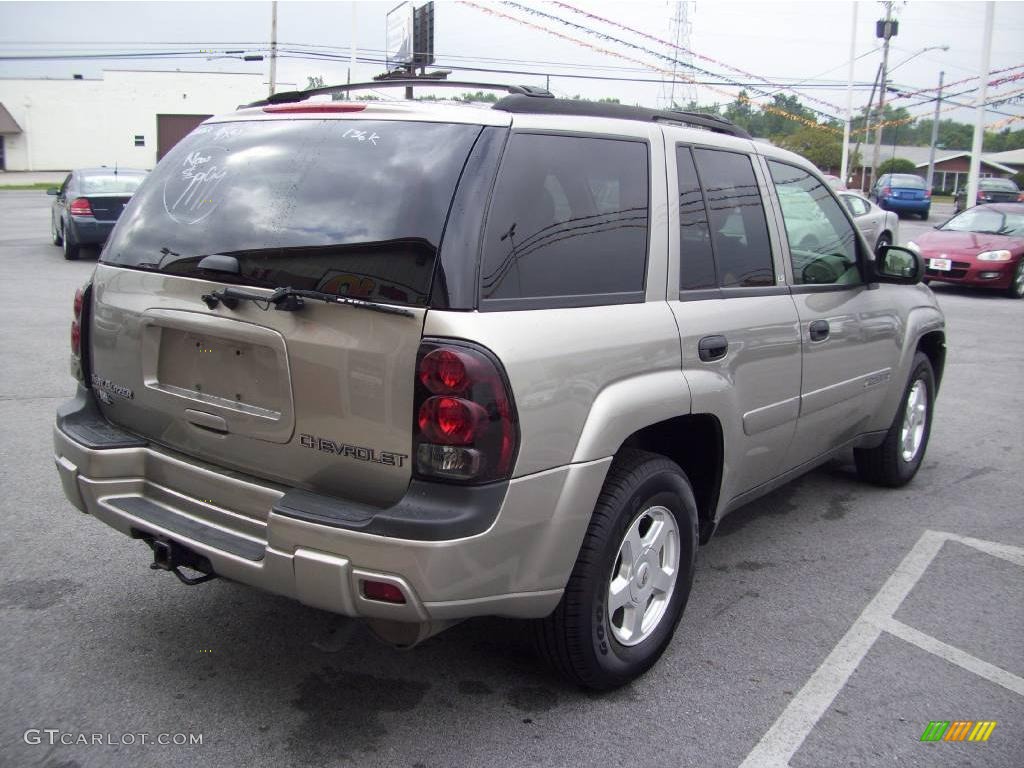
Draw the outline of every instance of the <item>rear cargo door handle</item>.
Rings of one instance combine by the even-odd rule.
[[[192,409],[185,409],[184,413],[187,421],[194,425],[212,431],[226,434],[228,430],[226,420],[219,416],[205,412]]]
[[[817,320],[810,323],[809,328],[809,335],[812,342],[822,341],[828,338],[830,331],[829,323],[825,320]]]
[[[726,356],[728,349],[728,341],[724,336],[718,335],[703,337],[698,344],[698,353],[701,360],[707,362],[718,360]]]

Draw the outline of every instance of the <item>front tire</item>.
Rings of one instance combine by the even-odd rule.
[[[879,237],[876,243],[875,250],[876,254],[882,247],[887,246],[892,244],[892,240],[891,235],[887,232],[883,232]]]
[[[1013,275],[1010,285],[1006,292],[1011,298],[1018,299],[1024,298],[1024,257],[1018,263]]]
[[[873,484],[889,487],[899,487],[908,483],[916,475],[924,456],[930,434],[936,389],[933,370],[929,359],[923,352],[917,352],[914,357],[911,375],[903,394],[900,406],[883,442],[878,447],[867,449],[855,449],[854,454],[857,471],[861,479]]]
[[[660,657],[671,640],[686,603],[692,583],[697,542],[698,514],[690,483],[678,465],[662,456],[627,448],[619,453],[610,469],[562,599],[551,615],[535,623],[534,643],[540,656],[565,677],[582,687],[605,691],[625,684],[647,671]]]

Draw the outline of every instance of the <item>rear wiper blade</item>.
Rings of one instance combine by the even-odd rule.
[[[309,290],[296,289],[289,287],[276,288],[270,295],[253,292],[231,287],[226,287],[221,290],[202,295],[202,299],[211,310],[222,303],[229,309],[235,309],[240,301],[251,301],[265,311],[271,306],[280,311],[296,311],[302,308],[307,300],[319,301],[332,304],[339,304],[356,307],[382,313],[415,318],[415,313],[410,310],[370,301]]]

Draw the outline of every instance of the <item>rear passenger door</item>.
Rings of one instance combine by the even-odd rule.
[[[780,250],[768,225],[764,203],[768,190],[760,166],[748,152],[707,148],[672,139],[694,133],[665,128],[669,144],[669,197],[678,203],[669,207],[669,302],[678,324],[681,339],[683,370],[691,389],[693,413],[714,413],[722,424],[725,453],[720,498],[725,504],[777,475],[795,431],[800,393],[800,340],[797,313],[776,254]]]
[[[808,462],[861,434],[881,403],[900,350],[900,322],[887,292],[868,285],[863,278],[864,247],[855,229],[826,185],[803,168],[770,159],[765,164],[777,195],[780,223],[788,242],[787,277],[799,317],[803,353],[799,419],[796,436],[786,461],[787,469]]]

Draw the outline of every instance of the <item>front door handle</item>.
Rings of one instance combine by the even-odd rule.
[[[728,341],[724,336],[718,335],[701,338],[698,344],[698,350],[699,358],[703,361],[708,362],[721,359],[727,354],[728,348]]]
[[[830,327],[828,321],[824,320],[817,320],[810,323],[809,328],[809,335],[812,342],[822,341],[828,338],[830,331]]]

